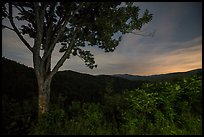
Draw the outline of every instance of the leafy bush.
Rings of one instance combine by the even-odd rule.
[[[123,134],[201,134],[201,129],[202,125],[200,121],[202,120],[201,115],[202,107],[202,103],[201,94],[202,88],[201,77],[194,76],[175,83],[165,82],[156,83],[152,84],[148,83],[149,84],[144,84],[142,88],[124,92],[123,97],[122,97],[128,105],[124,111],[123,109],[123,115],[124,123],[121,130]],[[196,111],[194,109],[196,106]]]
[[[92,103],[72,102],[69,107],[62,109],[57,105],[47,114],[43,118],[35,127],[32,134],[63,134],[74,135],[78,134],[85,135],[100,135],[104,134],[115,135],[119,134],[128,135],[136,134],[141,135],[145,134],[150,135],[172,135],[183,134],[181,135],[190,134],[202,134],[202,116],[201,118],[202,105],[201,92],[202,90],[201,77],[191,77],[175,82],[170,82],[148,83],[144,84],[142,88],[138,88],[134,90],[126,90],[121,94],[110,92],[104,93],[104,98],[102,103]],[[108,86],[108,90],[112,89]]]
[[[50,135],[54,134],[57,135],[64,134],[63,128],[64,124],[64,123],[66,120],[66,118],[64,110],[56,106],[52,107],[50,111],[47,113],[43,114],[42,118],[41,118],[35,126],[34,124],[31,130],[30,134],[45,135]]]
[[[103,94],[103,98],[101,103],[72,101],[69,105],[64,106],[62,102],[67,99],[63,95],[59,96],[57,101],[51,105],[49,113],[44,114],[42,118],[35,124],[36,120],[33,116],[34,112],[33,110],[35,102],[31,101],[26,101],[20,102],[5,95],[2,98],[2,113],[4,118],[2,122],[3,124],[4,134],[20,134],[55,135],[131,135],[135,134],[138,135],[198,135],[202,134],[202,80],[202,76],[192,76],[176,82],[169,82],[147,83],[140,88],[132,90],[126,90],[121,93],[112,92],[111,84],[107,88],[107,92]],[[5,131],[12,131],[10,133]]]

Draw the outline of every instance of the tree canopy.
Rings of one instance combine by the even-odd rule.
[[[102,49],[106,52],[112,52],[118,45],[121,40],[122,34],[119,38],[114,37],[114,34],[119,33],[121,34],[130,33],[134,30],[140,30],[143,25],[152,20],[152,16],[147,9],[141,17],[139,17],[140,7],[134,6],[132,2],[127,2],[124,6],[120,6],[121,2],[64,2],[42,2],[38,3],[24,2],[13,2],[8,5],[4,4],[2,8],[3,14],[2,18],[8,17],[15,31],[27,47],[32,51],[34,46],[30,45],[23,37],[22,35],[28,34],[32,38],[40,42],[40,49],[45,52],[41,58],[44,62],[53,51],[56,44],[59,43],[61,46],[59,52],[64,53],[62,57],[58,62],[58,67],[56,64],[56,69],[63,64],[66,59],[70,57],[70,55],[78,56],[84,60],[86,65],[90,68],[96,67],[93,55],[90,51],[86,51],[82,48],[86,46],[97,46]],[[15,28],[14,19],[17,19],[19,21],[26,21],[26,23],[19,28]],[[13,17],[12,11],[12,7],[16,8],[19,11],[17,16]],[[7,11],[6,7],[11,7]]]
[[[66,60],[70,58],[71,55],[80,57],[90,69],[98,66],[95,63],[93,55],[91,52],[84,49],[85,46],[97,46],[107,52],[113,52],[121,40],[122,35],[117,38],[113,36],[117,33],[123,34],[132,32],[135,30],[140,30],[143,25],[152,20],[152,16],[147,9],[140,18],[139,16],[139,7],[134,6],[132,2],[128,2],[123,6],[121,6],[121,2],[110,2],[106,3],[102,2],[101,3],[95,2],[64,2],[10,2],[2,4],[2,9],[3,15],[1,19],[8,18],[11,24],[12,28],[8,26],[3,25],[4,28],[7,28],[15,32],[28,49],[33,53],[33,61],[35,73],[38,85],[38,117],[41,118],[42,114],[49,111],[50,93],[51,82],[53,77]],[[63,54],[51,71],[51,60],[54,49],[59,43],[61,46],[59,52]],[[27,35],[35,40],[32,46],[22,35]],[[23,21],[23,25],[17,28],[17,21]],[[17,15],[13,15],[14,9]]]

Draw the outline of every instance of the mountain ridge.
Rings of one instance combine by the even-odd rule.
[[[111,76],[116,77],[121,77],[125,79],[132,80],[144,80],[151,81],[158,80],[169,79],[174,78],[179,76],[180,77],[188,76],[199,73],[202,73],[202,68],[197,68],[199,69],[194,69],[189,71],[181,72],[177,72],[162,74],[151,75],[145,76],[136,75],[126,74],[116,74]]]
[[[69,102],[75,100],[80,100],[93,101],[102,100],[102,95],[106,93],[107,91],[119,93],[126,89],[130,89],[129,90],[137,88],[144,82],[140,81],[131,81],[126,79],[109,76],[108,75],[102,76],[96,76],[88,74],[76,72],[71,70],[67,70],[63,71],[58,71],[54,76],[52,80],[51,89],[51,99],[56,100],[57,97],[62,95],[70,98],[67,99]],[[35,75],[34,69],[26,66],[22,64],[16,62],[2,57],[2,70],[3,94],[8,95],[13,95],[13,98],[19,97],[19,102],[23,98],[28,98],[32,96],[37,96],[37,83]]]
[[[178,77],[180,77],[189,76],[193,74],[202,73],[202,68],[198,68],[200,69],[194,69],[189,71],[181,72],[177,72],[162,74],[151,75],[145,76],[138,75],[124,74],[117,74],[107,75],[109,74],[94,75],[85,73],[77,72],[72,70],[68,70],[58,71],[58,73],[66,73],[64,72],[72,73],[78,75],[88,76],[95,77],[113,77],[120,78],[133,81],[156,81],[169,80],[174,79]],[[2,57],[3,62],[4,61],[7,60],[14,63],[14,62],[24,67],[24,68],[33,69],[32,67],[29,67],[25,65],[15,61],[8,59],[4,57]]]

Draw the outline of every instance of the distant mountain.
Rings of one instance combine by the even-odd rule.
[[[51,86],[51,96],[52,102],[57,100],[57,99],[61,94],[64,98],[65,96],[69,102],[75,100],[93,101],[97,101],[101,100],[103,95],[107,92],[115,92],[119,93],[126,89],[132,89],[136,88],[144,82],[138,81],[132,81],[118,77],[114,77],[106,75],[96,76],[85,74],[80,73],[69,70],[65,71],[59,71],[53,78]],[[13,98],[18,98],[19,101],[22,101],[24,99],[30,99],[37,96],[37,85],[36,78],[34,73],[34,69],[18,63],[14,61],[2,57],[2,91],[3,95],[7,95]]]
[[[111,75],[114,77],[119,77],[130,80],[145,81],[161,81],[168,80],[166,81],[171,80],[176,80],[184,77],[193,75],[198,74],[202,74],[202,69],[196,69],[194,70],[193,70],[185,72],[178,72],[165,74],[155,75],[145,76],[133,75],[125,74],[121,74]]]

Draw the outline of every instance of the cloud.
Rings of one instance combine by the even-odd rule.
[[[202,40],[201,36],[188,41],[183,42],[161,43],[158,42],[156,45],[154,43],[144,44],[142,41],[142,37],[136,39],[133,35],[127,34],[123,39],[123,40],[114,53],[106,53],[102,50],[96,47],[86,47],[87,50],[90,50],[94,53],[96,62],[98,65],[98,67],[92,70],[85,66],[84,62],[77,57],[72,57],[69,61],[68,59],[60,69],[61,70],[65,70],[69,69],[80,72],[84,73],[95,74],[110,74],[125,73],[141,75],[148,75],[165,73],[169,72],[184,71],[202,67]],[[29,66],[32,66],[32,56],[28,49],[23,45],[21,43],[12,33],[6,34],[4,31],[3,39],[2,55],[10,58],[20,62]],[[55,50],[52,57],[52,67],[54,66],[62,55],[58,51],[61,46],[56,46]],[[9,39],[7,38],[12,37]]]
[[[185,71],[203,67],[202,66],[202,39],[198,45],[197,39],[200,39],[198,38],[195,39],[190,40],[192,41],[178,43],[176,44],[178,48],[173,48],[170,50],[159,49],[158,47],[158,50],[153,50],[153,52],[149,52],[149,54],[144,54],[143,56],[144,58],[141,57],[140,60],[137,60],[139,64],[143,64],[141,66],[137,65],[132,65],[133,68],[135,68],[135,72],[131,72],[131,73],[143,75],[148,75],[166,73],[181,71]],[[182,46],[179,47],[179,45],[182,45]],[[187,46],[183,46],[183,45],[185,45]]]
[[[155,46],[154,44],[150,44],[146,45],[139,43],[135,47],[131,46],[128,40],[128,46],[123,51],[125,52],[116,51],[112,53],[104,53],[99,51],[95,52],[95,59],[99,66],[96,70],[92,71],[93,74],[100,73],[112,74],[121,73],[125,73],[141,75],[148,75],[166,73],[174,72],[179,71],[185,71],[198,68],[201,68],[202,64],[202,40],[201,36],[188,41],[182,42],[163,43],[159,43]],[[123,44],[119,46],[124,46]],[[167,49],[164,48],[167,47]]]
[[[148,75],[166,73],[180,71],[185,71],[202,67],[202,19],[201,5],[196,3],[157,3],[137,3],[140,7],[142,12],[147,8],[153,15],[153,20],[143,26],[142,30],[146,33],[156,30],[156,33],[154,37],[147,37],[131,34],[124,35],[121,42],[113,53],[106,53],[97,47],[85,47],[85,49],[90,50],[94,54],[96,63],[98,67],[92,70],[85,66],[81,59],[77,57],[72,57],[69,61],[68,59],[60,69],[61,70],[65,70],[69,69],[80,72],[92,74],[108,74],[125,73],[141,75]],[[2,30],[2,56],[18,61],[29,66],[33,66],[32,61],[32,55],[15,34],[9,30]],[[62,55],[59,51],[60,46],[56,46],[52,56],[52,67],[55,65]],[[26,39],[32,44],[32,40],[25,36]]]
[[[18,61],[30,67],[33,67],[32,56],[31,52],[30,52],[17,36],[16,34],[11,31],[7,29],[3,29],[2,32],[2,56],[6,57],[13,60]],[[33,42],[29,39],[28,39],[29,41],[27,42],[31,43]]]

